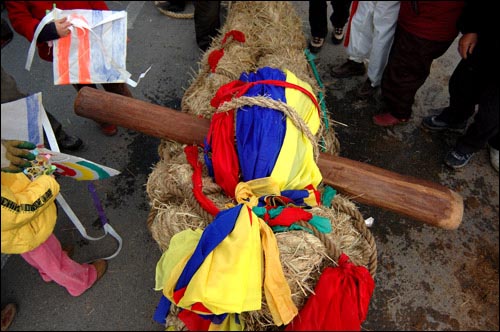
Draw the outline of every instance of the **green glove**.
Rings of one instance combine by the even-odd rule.
[[[32,166],[30,162],[35,159],[35,155],[29,151],[36,148],[36,145],[30,142],[17,140],[2,140],[2,144],[6,147],[6,157],[10,162],[9,166],[1,169],[1,171],[6,172],[15,173],[22,172],[24,168]]]

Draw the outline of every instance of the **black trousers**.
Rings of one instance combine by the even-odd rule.
[[[444,54],[452,44],[453,40],[447,41],[434,41],[420,38],[406,31],[398,26],[396,29],[393,43],[382,79],[381,86],[382,95],[390,113],[395,117],[399,119],[410,119],[412,112],[412,107],[418,89],[424,84],[430,73],[432,62]]]
[[[474,119],[464,135],[458,138],[456,148],[463,153],[471,153],[476,152],[485,147],[487,143],[495,149],[499,149],[499,139],[498,135],[499,119],[499,83],[491,74],[485,73],[480,69],[484,67],[484,59],[481,55],[481,49],[479,44],[472,54],[465,60],[461,60],[455,69],[449,81],[449,87],[450,101],[449,106],[445,108],[439,117],[439,119],[449,123],[459,123],[467,121],[473,114]],[[478,108],[474,116],[475,110],[477,104]]]
[[[221,26],[220,11],[220,1],[202,1],[198,0],[193,2],[194,6],[194,18],[196,41],[199,48],[205,51],[209,48],[213,38],[217,35]]]
[[[309,0],[309,22],[311,30],[311,36],[316,37],[325,38],[328,33],[327,8],[327,1],[313,0]],[[341,0],[332,1],[330,0],[333,12],[329,19],[334,27],[344,27],[348,20],[351,1]]]

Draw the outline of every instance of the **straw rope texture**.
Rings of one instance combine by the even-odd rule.
[[[244,105],[259,105],[283,111],[314,145],[316,157],[319,150],[338,156],[340,146],[333,127],[327,128],[323,125],[317,135],[313,135],[298,114],[289,105],[264,97],[240,97],[224,104],[218,109],[211,106],[210,101],[220,86],[238,79],[241,73],[253,71],[265,66],[290,70],[301,80],[311,85],[314,93],[317,97],[320,89],[304,53],[306,42],[301,21],[291,3],[282,1],[230,2],[225,23],[220,32],[200,61],[198,70],[184,94],[180,111],[210,119],[214,113],[235,109]],[[331,222],[333,230],[331,234],[322,234],[301,221],[302,226],[310,228],[313,233],[302,231],[292,231],[276,234],[283,271],[292,292],[292,300],[300,310],[312,292],[324,266],[335,266],[340,253],[347,254],[355,265],[367,267],[374,278],[376,272],[377,255],[375,242],[359,211],[349,198],[336,194],[330,205],[313,208],[310,212],[316,215],[328,218]],[[149,176],[146,188],[151,208],[147,221],[147,226],[162,252],[168,249],[171,236],[186,229],[204,229],[214,218],[201,208],[193,195],[191,178],[192,170],[184,155],[183,146],[176,142],[162,140],[158,148],[160,160],[155,166]],[[262,310],[242,313],[246,330],[277,330],[263,295]],[[204,193],[221,211],[234,203],[210,177],[204,166],[202,175]],[[185,327],[177,317],[178,309],[173,305],[165,326],[184,331]],[[215,72],[211,72],[208,62],[209,52],[223,48],[225,53],[218,63]],[[232,30],[241,31],[245,36],[245,42],[229,41],[222,45],[223,35]],[[200,148],[200,162],[204,164]],[[321,184],[318,190],[324,191]],[[329,120],[321,122],[333,123]]]

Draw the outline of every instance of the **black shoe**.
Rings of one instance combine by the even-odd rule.
[[[458,149],[454,149],[450,151],[449,151],[446,157],[445,158],[445,164],[450,167],[454,169],[458,169],[463,167],[469,162],[473,155],[473,153],[463,153],[457,150]]]
[[[365,74],[366,70],[364,63],[355,62],[355,61],[349,59],[347,62],[338,67],[332,69],[331,72],[331,76],[335,78],[345,78],[355,76],[361,76]]]
[[[332,36],[332,40],[333,44],[337,45],[341,43],[343,41],[345,34],[343,27],[334,27],[333,29]]]
[[[312,37],[312,38],[309,43],[308,47],[311,53],[317,53],[320,51],[324,44],[324,40],[326,39],[319,37]]]
[[[165,3],[160,5],[159,7],[164,10],[172,12],[177,13],[183,12],[185,8],[185,1],[166,1]]]
[[[434,115],[426,117],[422,120],[422,126],[426,129],[432,131],[443,131],[445,130],[462,134],[465,132],[466,127],[467,123],[465,122],[454,124],[443,121],[439,119],[439,115]]]
[[[75,136],[70,135],[66,134],[62,129],[58,135],[57,135],[56,139],[59,146],[62,149],[74,151],[79,149],[82,145],[83,143],[81,139]]]

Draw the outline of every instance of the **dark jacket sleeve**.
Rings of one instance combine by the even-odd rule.
[[[38,44],[39,43],[54,40],[60,38],[59,34],[57,32],[56,26],[54,22],[51,22],[44,26],[37,39]]]

